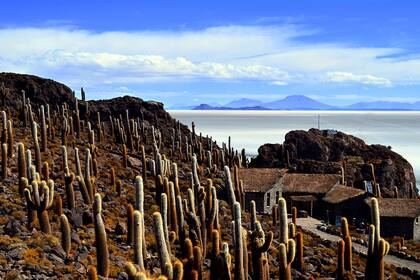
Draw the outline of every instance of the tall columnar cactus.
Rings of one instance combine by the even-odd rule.
[[[291,280],[291,264],[293,261],[295,257],[295,243],[293,239],[290,239],[288,243],[289,243],[288,246],[282,242],[279,246],[279,279],[282,280]]]
[[[337,265],[336,278],[338,280],[344,280],[345,278],[345,260],[344,262],[345,255],[344,250],[345,252],[345,243],[343,240],[339,240],[338,243]]]
[[[109,255],[107,241],[107,237],[104,222],[102,218],[102,199],[100,194],[96,193],[94,197],[93,207],[94,217],[95,238],[97,261],[97,268],[98,274],[104,277],[108,277],[109,273]]]
[[[41,182],[41,189],[39,189],[38,182],[33,180],[31,189],[27,188],[24,191],[25,196],[28,207],[33,210],[36,210],[39,221],[40,227],[42,232],[49,234],[51,234],[51,228],[49,220],[48,211],[53,202],[54,196],[54,182],[49,179],[48,184],[44,181]]]
[[[257,220],[255,223],[254,229],[251,233],[251,239],[252,265],[252,269],[253,279],[259,279],[268,280],[265,276],[268,272],[266,270],[266,266],[264,266],[264,262],[268,260],[267,257],[267,252],[270,247],[273,240],[273,232],[269,231],[266,237],[260,223]]]
[[[289,234],[288,233],[288,226],[287,207],[286,201],[284,198],[280,198],[278,203],[279,211],[279,243],[284,243],[287,247]]]
[[[279,254],[279,271],[280,279],[284,279],[287,280],[291,279],[291,272],[290,270],[291,264],[294,260],[295,256],[295,243],[293,239],[289,239],[288,227],[287,212],[287,206],[285,198],[280,198],[278,203],[279,211],[279,241],[280,245]]]
[[[175,188],[173,182],[169,182],[169,206],[170,212],[169,210],[170,215],[171,227],[171,231],[174,231],[178,237],[179,230],[178,221],[178,219],[176,209],[176,199]]]
[[[134,213],[134,261],[139,267],[142,272],[144,269],[143,253],[143,249],[142,249],[144,241],[143,240],[144,237],[142,220],[143,220],[142,214],[137,210],[135,210]]]
[[[303,255],[304,257],[303,235],[301,231],[298,231],[296,234],[295,238],[296,244],[296,255],[295,260],[293,263],[293,267],[299,271],[303,271],[304,265],[304,260]]]
[[[142,235],[142,239],[143,245],[142,243],[143,258],[146,258],[147,252],[146,244],[145,239],[145,231],[144,214],[145,216],[144,209],[144,189],[143,180],[141,176],[136,176],[135,181],[135,188],[136,192],[135,203],[135,207],[141,214],[141,224],[142,230],[141,230],[143,237]]]
[[[141,146],[142,162],[142,176],[145,181],[147,181],[147,161],[144,145]]]
[[[389,250],[389,243],[383,239],[380,235],[380,217],[378,201],[376,198],[372,198],[371,203],[371,215],[372,225],[370,225],[369,236],[368,253],[366,265],[365,275],[366,279],[380,280],[384,279],[384,257],[388,254]]]
[[[2,179],[7,179],[7,175],[8,157],[8,153],[7,144],[5,143],[3,143],[2,146]]]
[[[292,222],[296,227],[297,223],[297,218],[298,214],[297,213],[297,209],[296,207],[292,207]]]
[[[133,244],[134,236],[134,210],[131,204],[128,204],[127,208],[127,244],[131,245]]]
[[[13,156],[14,152],[14,133],[12,124],[12,120],[8,120],[7,125],[8,143],[7,141],[8,147],[8,156],[11,157]]]
[[[19,192],[22,196],[23,195],[24,187],[21,183],[21,178],[23,177],[27,177],[27,168],[26,164],[25,151],[24,144],[22,143],[18,143],[18,170],[19,188]]]
[[[128,167],[128,163],[127,148],[125,144],[123,144],[122,149],[122,165],[125,169],[126,168]]]
[[[233,211],[233,205],[235,204],[236,200],[233,184],[232,183],[230,170],[228,166],[225,166],[224,168],[225,180],[225,187],[228,194],[229,202],[230,206],[231,205]]]
[[[40,124],[41,130],[41,146],[42,152],[45,152],[47,148],[47,140],[48,142],[47,135],[47,127],[45,115],[45,110],[43,105],[41,105],[41,126]]]
[[[71,248],[71,230],[70,225],[66,216],[67,215],[61,214],[60,218],[61,232],[61,241],[62,247],[67,256],[69,256]]]
[[[235,202],[233,206],[233,227],[234,231],[233,234],[234,238],[235,260],[235,271],[234,275],[236,280],[245,280],[244,269],[244,264],[243,245],[242,228],[241,211],[241,207],[239,202]]]
[[[160,259],[161,267],[163,274],[167,276],[170,279],[172,279],[171,271],[167,265],[171,263],[170,258],[169,252],[168,250],[164,232],[162,217],[160,213],[156,211],[153,215],[154,224],[154,228],[156,239],[159,257]]]
[[[32,127],[32,131],[34,143],[35,155],[35,159],[36,171],[39,173],[41,173],[41,163],[42,165],[41,157],[41,152],[38,140],[37,127],[37,123],[35,122],[33,122]]]
[[[90,149],[86,149],[85,167],[84,180],[90,199],[92,200],[94,195],[93,187],[93,183],[94,179],[92,178],[91,177],[91,162],[92,160],[91,153]]]
[[[65,188],[66,195],[67,207],[69,210],[73,209],[75,206],[75,197],[73,184],[75,177],[74,173],[70,173],[69,169],[70,168],[66,167],[64,176]]]

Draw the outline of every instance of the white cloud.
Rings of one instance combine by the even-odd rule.
[[[399,84],[420,84],[420,59],[414,57],[404,60],[398,60],[379,58],[399,53],[404,50],[394,48],[354,47],[337,43],[323,44],[296,40],[299,36],[311,34],[315,32],[293,25],[281,26],[222,26],[193,31],[167,31],[105,32],[97,33],[84,30],[64,28],[12,28],[0,29],[0,71],[11,71],[31,73],[51,77],[75,86],[84,85],[120,83],[150,83],[166,81],[179,82],[187,82],[192,80],[209,79],[216,81],[233,81],[250,80],[279,86],[302,83],[356,83],[373,86],[389,86]]]
[[[364,84],[369,85],[383,86],[387,87],[391,86],[391,81],[387,79],[381,77],[377,77],[372,75],[359,75],[348,72],[345,72],[335,71],[333,72],[328,72],[326,75],[326,79],[329,81],[339,83],[345,83],[352,82]]]

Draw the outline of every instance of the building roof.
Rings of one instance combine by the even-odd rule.
[[[339,183],[341,176],[337,174],[310,174],[292,173],[288,173],[283,176],[281,180],[282,192],[285,193],[296,193],[319,194],[325,194],[336,185]]]
[[[309,202],[317,200],[318,199],[314,196],[312,195],[300,195],[296,196],[290,196],[290,198],[292,201],[303,202]]]
[[[260,192],[264,193],[270,189],[271,189],[274,184],[278,182],[283,175],[287,172],[287,169],[271,168],[239,168],[238,171],[239,175],[239,179],[243,181],[243,186],[244,192]]]
[[[420,216],[420,199],[398,198],[378,198],[379,209],[381,217],[412,218],[416,218]],[[370,206],[370,202],[371,198],[369,198],[364,201]]]
[[[329,191],[327,193],[323,198],[322,200],[328,203],[333,204],[337,204],[344,201],[361,195],[366,193],[366,191],[359,189],[342,185],[336,185]]]

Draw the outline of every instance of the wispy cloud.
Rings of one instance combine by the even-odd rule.
[[[335,71],[333,72],[327,72],[326,77],[327,81],[329,81],[337,83],[347,83],[351,82],[364,84],[369,85],[375,85],[388,87],[391,86],[391,81],[387,79],[381,77],[377,77],[372,75],[359,75],[348,72],[345,72]]]

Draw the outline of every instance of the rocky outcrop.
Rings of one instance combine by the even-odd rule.
[[[388,197],[393,196],[392,189],[396,186],[399,190],[400,196],[408,196],[410,183],[415,183],[415,178],[413,169],[409,162],[400,155],[392,151],[390,147],[379,145],[368,145],[362,140],[356,137],[340,132],[325,130],[312,129],[308,131],[299,130],[289,132],[285,137],[284,144],[265,144],[259,148],[257,157],[251,161],[251,166],[256,167],[289,167],[292,172],[305,173],[339,173],[341,166],[345,166],[345,172],[347,184],[359,188],[363,188],[363,181],[373,180],[370,164],[374,165],[376,182],[380,184],[383,196]],[[289,165],[287,162],[287,153],[289,156]]]
[[[74,92],[70,88],[63,84],[50,79],[46,79],[31,75],[11,73],[0,73],[0,104],[9,108],[13,108],[16,112],[11,111],[12,114],[18,113],[22,105],[22,90],[24,90],[26,98],[29,98],[33,104],[56,106],[67,104],[70,109],[75,109],[76,99]],[[175,121],[164,109],[163,103],[152,101],[145,101],[139,98],[130,96],[126,96],[105,100],[88,100],[89,107],[90,121],[96,121],[98,111],[100,113],[102,121],[108,121],[110,115],[120,115],[124,116],[127,109],[131,118],[141,118],[148,121],[159,128],[161,131],[168,132],[171,130]],[[81,113],[81,119],[85,114],[85,103],[79,100],[79,106]],[[187,126],[181,125],[181,130],[187,130]]]

